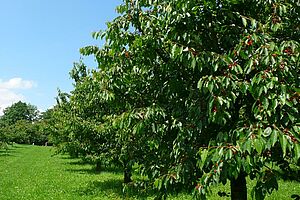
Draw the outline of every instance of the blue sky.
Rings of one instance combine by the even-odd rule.
[[[35,105],[40,109],[44,110],[55,104],[55,98],[57,95],[57,88],[67,91],[72,90],[72,82],[69,77],[69,72],[73,66],[73,62],[78,61],[80,57],[79,48],[87,45],[91,45],[95,44],[100,45],[102,41],[96,41],[92,39],[91,34],[94,31],[106,29],[106,22],[114,19],[117,15],[115,7],[123,2],[120,0],[0,0],[0,75],[0,115],[2,109],[14,102],[21,100]],[[87,62],[93,65],[92,58],[87,58]]]

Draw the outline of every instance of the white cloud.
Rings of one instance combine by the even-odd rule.
[[[1,79],[0,82],[0,89],[29,89],[37,85],[32,81],[26,80],[21,79],[23,78],[16,77],[18,78],[13,78],[5,82],[4,83]]]
[[[2,81],[0,78],[0,115],[2,115],[5,108],[12,105],[12,104],[17,102],[19,101],[23,101],[26,99],[25,98],[22,94],[18,93],[15,91],[13,90],[20,90],[30,89],[36,86],[36,84],[34,81],[26,80],[21,79],[23,78],[16,77],[18,78],[13,78],[7,81]]]

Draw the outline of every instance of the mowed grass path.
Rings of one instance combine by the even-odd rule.
[[[7,150],[0,150],[0,200],[48,200],[52,199],[57,200],[84,200],[97,199],[101,200],[138,199],[154,199],[153,195],[142,194],[136,191],[132,190],[125,195],[122,193],[123,185],[122,187],[123,176],[122,172],[112,169],[100,173],[96,173],[92,165],[82,163],[80,159],[71,159],[67,156],[57,155],[54,156],[54,149],[50,147],[26,145],[15,145]],[[182,194],[175,197],[171,197],[171,199],[193,199],[188,195]]]
[[[122,199],[122,174],[118,173],[106,172],[96,174],[91,165],[84,165],[78,160],[70,159],[66,156],[53,156],[54,153],[51,147],[30,146],[22,145],[15,145],[6,152],[2,150],[0,153],[0,200],[13,200],[54,199],[70,200],[81,199]],[[117,191],[121,188],[120,192]]]
[[[58,155],[54,156],[54,152],[51,147],[47,147],[24,145],[16,145],[7,151],[0,149],[0,200],[46,200],[51,199],[60,200],[78,200],[99,199],[103,200],[110,199],[114,200],[123,199],[153,199],[153,195],[142,194],[133,190],[125,196],[122,192],[122,173],[115,170],[105,171],[107,172],[96,173],[91,165],[84,164],[78,159],[71,159],[67,156]],[[267,200],[277,200],[291,199],[291,194],[300,194],[300,183],[286,182],[281,181],[279,185],[280,189],[267,198]],[[214,189],[213,195],[207,199],[215,200],[220,199],[229,199],[231,198],[220,197],[215,194],[220,190],[229,192],[229,185],[225,186],[219,186]],[[183,194],[176,196],[172,196],[168,199],[180,200],[179,199],[187,200],[192,199],[192,195]],[[250,182],[248,186],[251,188],[254,183]],[[248,193],[251,193],[249,188]]]

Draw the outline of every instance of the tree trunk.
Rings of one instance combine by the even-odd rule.
[[[242,173],[240,173],[236,180],[231,180],[231,200],[247,200],[247,191],[246,178],[244,174]]]
[[[102,171],[101,170],[101,162],[100,161],[96,161],[95,171],[98,172]]]
[[[132,177],[131,168],[128,166],[126,166],[124,170],[124,183],[128,183],[132,182],[131,175]]]

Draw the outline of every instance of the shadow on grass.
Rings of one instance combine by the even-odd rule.
[[[124,199],[132,199],[130,198],[139,199],[147,199],[147,197],[152,196],[153,196],[154,192],[148,192],[141,190],[136,186],[132,184],[127,186],[127,188],[124,193],[123,190],[123,184],[122,180],[118,179],[110,179],[112,180],[99,181],[95,181],[88,183],[85,187],[79,188],[76,192],[81,196],[99,196],[107,194],[108,195],[113,196]]]
[[[97,196],[106,195],[115,197],[123,199],[132,199],[130,198],[139,199],[145,199],[150,196],[154,195],[153,191],[146,191],[135,185],[131,183],[125,187],[128,188],[123,193],[123,178],[114,178],[110,177],[108,180],[98,181],[94,181],[88,182],[85,186],[81,187],[75,191],[78,195],[83,196]],[[65,164],[68,168],[64,170],[72,173],[94,175],[104,173],[123,174],[123,170],[121,168],[114,166],[106,166],[102,165],[100,171],[96,169],[95,165],[76,158],[72,158],[68,156],[64,156],[60,158],[66,160]]]
[[[56,153],[51,156],[54,156],[61,158],[59,159],[66,160],[72,160],[77,159],[79,158],[74,158],[69,156],[69,155],[57,153]]]
[[[0,149],[0,153],[16,153],[16,150],[14,149],[2,149],[1,151]]]
[[[25,148],[24,145],[14,144],[10,146],[12,147],[10,148],[20,149]]]
[[[71,161],[66,163],[66,164],[71,165],[83,166],[84,165],[90,165],[90,164],[81,160],[75,159],[77,160],[72,160],[72,158],[67,159]]]
[[[15,147],[9,147],[6,149],[0,149],[0,157],[11,156],[17,156],[14,154],[18,154],[17,150],[15,148],[17,147],[13,146]]]
[[[8,153],[4,153],[0,152],[0,157],[16,157],[16,155]]]
[[[121,180],[117,180],[113,179],[114,180],[98,181],[94,181],[89,183],[85,186],[81,188],[80,188],[76,191],[82,196],[87,196],[100,194],[107,193],[112,193],[118,196],[123,196],[122,188],[123,190],[122,182]]]
[[[96,170],[95,166],[93,166],[91,165],[92,167],[87,169],[87,168],[70,169],[66,169],[66,171],[71,172],[83,174],[100,174],[104,172],[114,173],[118,174],[116,173],[122,173],[122,170],[118,168],[114,167],[102,167],[101,170]],[[79,164],[79,166],[82,165],[90,165],[90,164]],[[71,165],[75,165],[73,162]]]
[[[100,169],[96,169],[96,165],[88,162],[86,162],[82,160],[75,159],[69,158],[70,161],[65,163],[65,165],[69,165],[73,167],[79,167],[76,169],[72,169],[74,168],[68,169],[66,169],[66,171],[83,174],[85,173],[90,174],[99,174],[103,172],[120,173],[122,173],[122,170],[119,168],[115,166],[104,166],[102,165]],[[91,167],[87,169],[86,166],[90,166]]]
[[[66,169],[66,171],[75,173],[84,174],[99,174],[102,172],[99,172],[93,169],[86,169],[82,168],[84,169]]]

